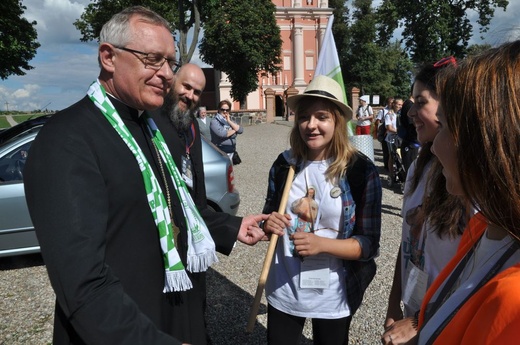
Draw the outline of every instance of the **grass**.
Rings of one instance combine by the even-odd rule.
[[[45,114],[28,114],[24,115],[12,115],[12,118],[18,123],[24,122],[25,121],[31,118],[35,118],[43,115]]]
[[[15,114],[11,115],[11,116],[16,123],[20,123],[32,118],[38,117],[43,115],[45,114],[39,113],[35,114]],[[7,128],[11,127],[10,123],[7,120],[5,115],[0,115],[0,128]]]
[[[6,119],[5,116],[0,116],[0,128],[6,128],[10,127],[10,125]]]

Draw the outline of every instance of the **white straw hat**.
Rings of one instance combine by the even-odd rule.
[[[299,102],[304,98],[309,97],[323,98],[329,100],[339,107],[343,115],[348,118],[352,118],[352,110],[350,106],[346,105],[343,101],[343,91],[340,85],[333,79],[323,75],[319,75],[313,79],[302,94],[295,95],[288,98],[287,102],[290,108],[296,109]]]

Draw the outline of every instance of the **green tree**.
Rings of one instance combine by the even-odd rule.
[[[473,26],[469,19],[469,14],[475,11],[478,15],[477,23],[481,34],[487,32],[490,22],[493,17],[496,8],[501,8],[505,11],[509,3],[509,0],[384,0],[377,11],[381,22],[379,29],[381,38],[388,39],[398,27],[403,27],[402,35],[407,49],[410,53],[413,61],[418,65],[435,61],[447,55],[453,55],[459,58],[466,57],[468,44],[472,36]]]
[[[346,88],[348,90],[354,87],[359,88],[362,94],[378,94],[382,100],[389,96],[407,97],[410,92],[411,77],[413,65],[405,51],[397,41],[390,43],[390,37],[381,37],[378,33],[378,28],[381,24],[379,13],[372,8],[372,0],[354,0],[352,4],[352,20],[348,16],[348,10],[344,10],[344,3],[340,0],[334,0],[328,3],[334,9],[335,17],[335,23],[332,28],[336,41]],[[341,30],[336,31],[336,24]],[[336,15],[337,11],[344,15]]]
[[[344,54],[341,62],[345,83],[347,88],[357,87],[364,93],[370,90],[370,85],[381,81],[380,69],[379,65],[382,57],[382,52],[379,46],[375,44],[376,34],[375,24],[376,17],[371,6],[372,0],[354,0],[352,4],[353,8],[353,22],[349,29],[350,34],[348,48]]]
[[[36,49],[41,46],[37,41],[36,21],[30,22],[22,16],[26,8],[20,0],[3,0],[0,4],[0,79],[5,80],[11,75],[23,75],[27,74],[22,70],[30,70],[34,68],[29,65],[29,61],[36,55]]]
[[[109,0],[95,0],[86,7],[84,12],[79,19],[74,22],[75,27],[81,32],[82,36],[81,41],[90,41],[99,39],[99,35],[102,27],[112,16],[127,7],[138,5],[144,6],[160,14],[169,22],[173,30],[178,29],[180,38],[178,43],[181,62],[190,62],[198,42],[201,24],[201,12],[206,4],[204,0],[183,1],[161,0],[121,0],[117,1]],[[192,41],[188,45],[187,41],[188,37],[188,32],[191,27],[195,28]]]
[[[345,77],[347,88],[358,87],[362,93],[371,94],[378,94],[383,99],[389,96],[408,96],[410,87],[410,72],[413,66],[409,58],[398,42],[391,43],[381,39],[377,34],[377,28],[379,24],[379,15],[372,7],[372,0],[354,0],[352,22],[348,31],[350,37],[346,41],[347,48],[344,57],[341,61],[343,73]]]
[[[406,100],[411,93],[411,85],[414,66],[411,60],[401,46],[400,42],[396,41],[387,47],[384,48],[386,72],[390,75],[390,88],[386,90],[382,90],[381,92],[384,97],[393,96],[401,97]]]
[[[280,35],[280,30],[276,23],[275,14],[275,5],[269,0],[220,0],[211,10],[211,14],[204,24],[204,36],[199,47],[203,61],[214,66],[218,70],[227,73],[231,84],[231,96],[243,106],[247,95],[258,88],[258,76],[260,72],[274,73],[279,70],[281,47],[282,41]]]
[[[346,2],[343,0],[329,0],[329,7],[333,9],[334,21],[332,28],[334,38],[338,52],[338,56],[341,61],[347,52],[347,47],[349,46],[350,40],[349,25],[350,21],[349,16],[349,9],[346,5]]]
[[[492,48],[493,47],[489,44],[475,44],[469,46],[467,52],[468,56],[476,55],[487,50]]]

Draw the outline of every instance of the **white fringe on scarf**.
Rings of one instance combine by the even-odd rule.
[[[186,291],[192,288],[193,286],[185,270],[178,270],[176,271],[166,271],[165,278],[165,285],[163,291],[163,293],[178,291]]]

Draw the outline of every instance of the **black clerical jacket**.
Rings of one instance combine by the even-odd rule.
[[[177,344],[181,343],[205,344],[204,306],[205,300],[205,273],[190,274],[194,288],[186,292],[163,293],[165,275],[158,233],[147,201],[143,180],[134,156],[114,129],[90,100],[86,97],[77,103],[53,116],[40,132],[30,150],[24,174],[27,201],[52,286],[57,296],[53,344]],[[213,213],[205,208],[201,149],[200,144],[193,146],[192,155],[195,167],[195,189],[192,194],[206,221],[219,251],[228,255],[236,239],[240,218]],[[136,110],[112,99],[121,117],[148,159],[156,175],[160,177],[156,156]],[[179,218],[179,201],[173,192],[172,199],[175,220],[181,230],[178,246],[181,259],[186,262],[186,229],[183,218]],[[166,127],[164,132],[175,160],[179,164],[178,148]]]

